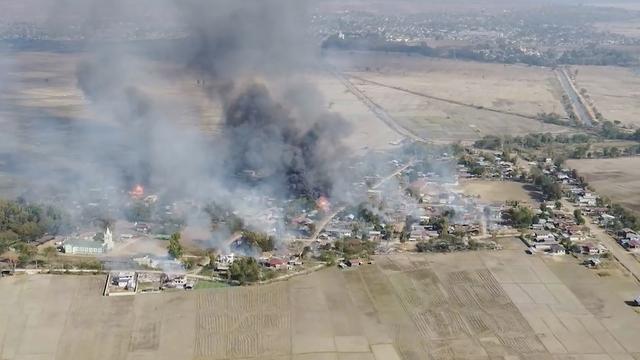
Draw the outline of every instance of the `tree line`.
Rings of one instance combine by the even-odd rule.
[[[29,203],[23,200],[0,200],[0,253],[4,252],[10,247],[20,243],[28,243],[36,240],[46,234],[55,235],[66,233],[71,230],[71,223],[69,215],[59,209],[49,206],[45,206]]]

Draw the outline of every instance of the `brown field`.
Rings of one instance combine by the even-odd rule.
[[[628,158],[603,159],[569,160],[567,163],[568,166],[577,170],[580,175],[585,177],[589,184],[601,195],[607,196],[613,201],[630,209],[635,211],[640,212],[640,157],[630,157]]]
[[[595,6],[619,8],[637,11],[640,10],[640,4],[633,0],[606,0],[602,1],[595,1],[589,5]]]
[[[640,38],[640,20],[636,21],[620,22],[603,22],[595,24],[596,28],[602,31],[605,31],[629,37],[636,38]],[[640,9],[640,5],[638,5],[636,11]]]
[[[358,56],[333,55],[330,59],[336,66],[351,75],[464,103],[472,107],[467,107],[426,98],[357,80],[350,79],[362,92],[383,109],[400,125],[427,139],[440,141],[455,140],[473,140],[488,134],[522,134],[532,132],[564,132],[566,128],[544,124],[536,120],[477,109],[472,106],[479,106],[534,116],[539,112],[562,112],[557,86],[550,71],[536,67],[512,66],[397,56]],[[87,55],[59,53],[18,52],[2,60],[9,64],[8,79],[14,86],[3,87],[0,91],[0,99],[5,105],[0,108],[0,126],[18,132],[22,123],[58,124],[67,121],[111,122],[99,112],[92,112],[76,83],[75,74],[78,63]],[[175,122],[196,128],[214,136],[219,133],[222,109],[218,102],[210,100],[203,88],[197,85],[194,75],[169,64],[137,59],[138,65],[146,70],[144,74],[125,74],[133,79],[141,91],[151,96],[164,113]],[[385,149],[402,138],[376,116],[330,72],[318,71],[305,77],[318,87],[328,108],[344,116],[351,126],[351,133],[345,140],[354,150]],[[55,153],[40,145],[30,151]],[[17,144],[0,144],[0,148],[15,149]],[[32,142],[20,141],[21,147]]]
[[[462,182],[462,188],[465,194],[469,195],[478,196],[485,201],[494,202],[517,201],[519,202],[535,204],[540,197],[540,194],[532,189],[526,184],[516,182],[506,181],[472,180]]]
[[[640,353],[636,335],[640,329],[639,315],[623,302],[637,295],[638,285],[627,278],[616,274],[603,278],[576,264],[574,259],[524,255],[523,245],[516,239],[506,239],[503,251],[428,255],[410,254],[379,257],[376,264],[344,271],[328,269],[284,282],[261,286],[141,295],[117,298],[100,296],[104,277],[50,276],[22,276],[0,279],[0,358],[8,360],[21,359],[207,359],[350,360],[497,359],[631,359],[631,354]]]
[[[637,104],[640,104],[640,74],[637,70],[615,67],[580,66],[573,69],[578,69],[577,84],[579,88],[585,88],[587,92],[594,102],[596,107],[603,115],[607,120],[618,120],[625,124],[637,126],[640,125],[640,109]]]
[[[41,122],[43,126],[61,121],[111,121],[96,113],[90,112],[89,102],[77,86],[76,71],[78,65],[86,55],[80,54],[29,52],[18,52],[4,57],[0,69],[8,68],[8,83],[16,85],[0,87],[0,101],[4,102],[0,109],[0,127],[19,130],[20,124],[26,122]],[[211,100],[202,87],[197,85],[195,76],[173,65],[150,60],[130,59],[146,70],[144,75],[128,74],[143,93],[154,99],[155,105],[161,107],[163,113],[177,123],[195,127],[206,133],[214,135],[219,133],[222,110],[221,104]],[[328,108],[343,115],[352,128],[346,142],[356,149],[369,148],[388,148],[390,143],[397,140],[401,137],[392,131],[374,115],[332,75],[326,72],[321,72],[306,77],[310,82],[317,85]],[[0,144],[0,151],[6,146],[12,150],[19,144]]]
[[[540,112],[564,113],[559,101],[561,95],[556,79],[551,71],[543,68],[513,65],[490,64],[410,56],[357,53],[353,55],[333,54],[329,60],[347,75],[355,85],[373,101],[384,109],[403,126],[428,139],[437,140],[471,140],[490,134],[518,134],[534,132],[562,132],[568,129],[543,123],[525,116],[535,117]],[[464,106],[401,91],[384,86],[390,86],[465,104]],[[488,111],[477,107],[490,108],[505,112],[521,114],[525,117]]]

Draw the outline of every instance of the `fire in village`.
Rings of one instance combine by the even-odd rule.
[[[240,169],[232,176],[238,184],[237,198],[205,201],[195,198],[181,198],[164,189],[141,183],[132,184],[128,189],[93,188],[84,202],[75,200],[73,209],[64,214],[65,224],[59,227],[57,234],[45,234],[36,240],[37,247],[47,249],[47,259],[28,265],[35,270],[50,272],[106,272],[108,277],[103,294],[111,296],[178,289],[240,285],[275,281],[330,266],[345,270],[373,263],[373,255],[407,252],[445,252],[484,249],[499,249],[498,236],[514,236],[514,231],[502,217],[508,209],[503,203],[486,201],[465,193],[460,181],[474,176],[466,165],[458,165],[460,157],[471,156],[464,149],[416,143],[406,141],[392,150],[362,153],[346,165],[339,183],[330,178],[306,179],[305,169],[288,169],[290,176],[279,183],[271,174],[256,178],[255,173],[264,173],[264,169]],[[495,167],[496,177],[510,178],[513,164],[503,161]]]

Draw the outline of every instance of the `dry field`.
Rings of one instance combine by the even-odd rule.
[[[382,121],[377,118],[355,95],[351,93],[339,79],[328,73],[324,72],[320,72],[308,76],[309,81],[315,85],[324,97],[329,109],[340,114],[349,122],[351,129],[347,142],[354,150],[366,150],[366,148],[379,149],[389,148],[391,143],[395,143],[402,139],[401,135],[397,134]]]
[[[589,270],[579,266],[570,258],[559,259],[525,255],[520,241],[507,239],[504,251],[431,255],[397,255],[377,258],[377,264],[345,271],[331,269],[265,286],[140,295],[134,297],[108,298],[100,297],[104,277],[46,276],[26,276],[0,279],[0,358],[8,360],[21,359],[193,359],[352,360],[501,359],[632,359],[631,355],[640,355],[640,345],[635,339],[640,328],[639,315],[624,303],[639,291],[637,284],[619,274],[600,279]]]
[[[640,72],[637,70],[615,67],[578,66],[578,71],[577,82],[578,88],[584,88],[595,103],[595,105],[605,118],[612,121],[618,120],[625,124],[637,126],[640,125],[640,109],[637,104],[640,104]]]
[[[524,203],[536,204],[536,199],[540,198],[540,194],[527,186],[526,184],[516,182],[506,181],[472,180],[462,182],[462,188],[465,194],[469,195],[478,196],[485,201],[493,202],[518,201]]]
[[[601,31],[605,31],[629,37],[636,38],[640,38],[640,20],[635,21],[615,22],[601,22],[595,24],[596,28]],[[640,5],[638,5],[636,11],[640,10]]]
[[[630,157],[628,158],[603,159],[569,160],[567,163],[568,166],[577,170],[580,175],[585,177],[589,184],[594,187],[597,193],[608,197],[613,201],[639,213],[640,211],[640,157]]]
[[[607,0],[599,1],[599,0],[591,3],[590,5],[595,6],[605,7],[609,7],[625,9],[636,11],[640,11],[640,5],[637,1],[633,0]]]
[[[29,52],[15,52],[5,58],[7,71],[7,85],[0,88],[0,99],[4,102],[0,109],[0,121],[15,126],[21,122],[41,122],[42,126],[57,121],[106,121],[99,111],[92,112],[89,100],[85,98],[77,84],[76,72],[79,64],[88,55],[75,53]],[[149,95],[169,118],[179,123],[198,127],[204,132],[215,132],[221,116],[221,105],[211,102],[202,87],[197,85],[195,77],[178,69],[174,66],[154,61],[130,58],[129,60],[144,71],[144,73],[124,74],[131,83],[135,83],[142,92]]]
[[[78,65],[86,55],[80,54],[32,52],[18,52],[2,58],[0,71],[7,70],[1,81],[6,77],[6,86],[0,87],[0,126],[18,133],[24,124],[33,124],[43,127],[49,126],[54,130],[66,121],[110,121],[101,116],[101,111],[94,111],[77,86],[76,73]],[[129,59],[145,72],[124,75],[144,93],[148,95],[167,117],[180,124],[197,128],[205,133],[218,134],[222,113],[222,104],[210,99],[203,87],[198,85],[195,76],[172,65],[149,60]],[[328,108],[343,115],[352,127],[351,136],[346,140],[355,148],[387,148],[390,142],[398,140],[399,136],[391,131],[386,125],[375,117],[355,96],[348,92],[344,85],[332,75],[325,71],[309,75],[308,80],[318,87]],[[14,148],[17,144],[0,144],[0,150]],[[35,142],[35,139],[22,139],[21,144]]]
[[[540,112],[564,112],[560,103],[561,92],[552,72],[544,68],[513,65],[489,64],[410,56],[358,53],[353,55],[332,54],[328,61],[350,76],[353,83],[374,102],[383,108],[402,125],[429,139],[438,140],[470,140],[489,134],[519,134],[533,132],[562,132],[568,130],[562,127],[544,124],[534,119],[489,111],[485,109],[491,109],[533,117]],[[398,88],[447,100],[459,102],[468,106],[463,106],[398,90]]]

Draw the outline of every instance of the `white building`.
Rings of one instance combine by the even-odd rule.
[[[63,244],[64,251],[68,254],[87,255],[100,255],[112,250],[114,245],[113,240],[113,234],[108,227],[103,234],[102,241],[94,239],[96,237],[86,236],[83,238],[78,238],[66,239]]]

